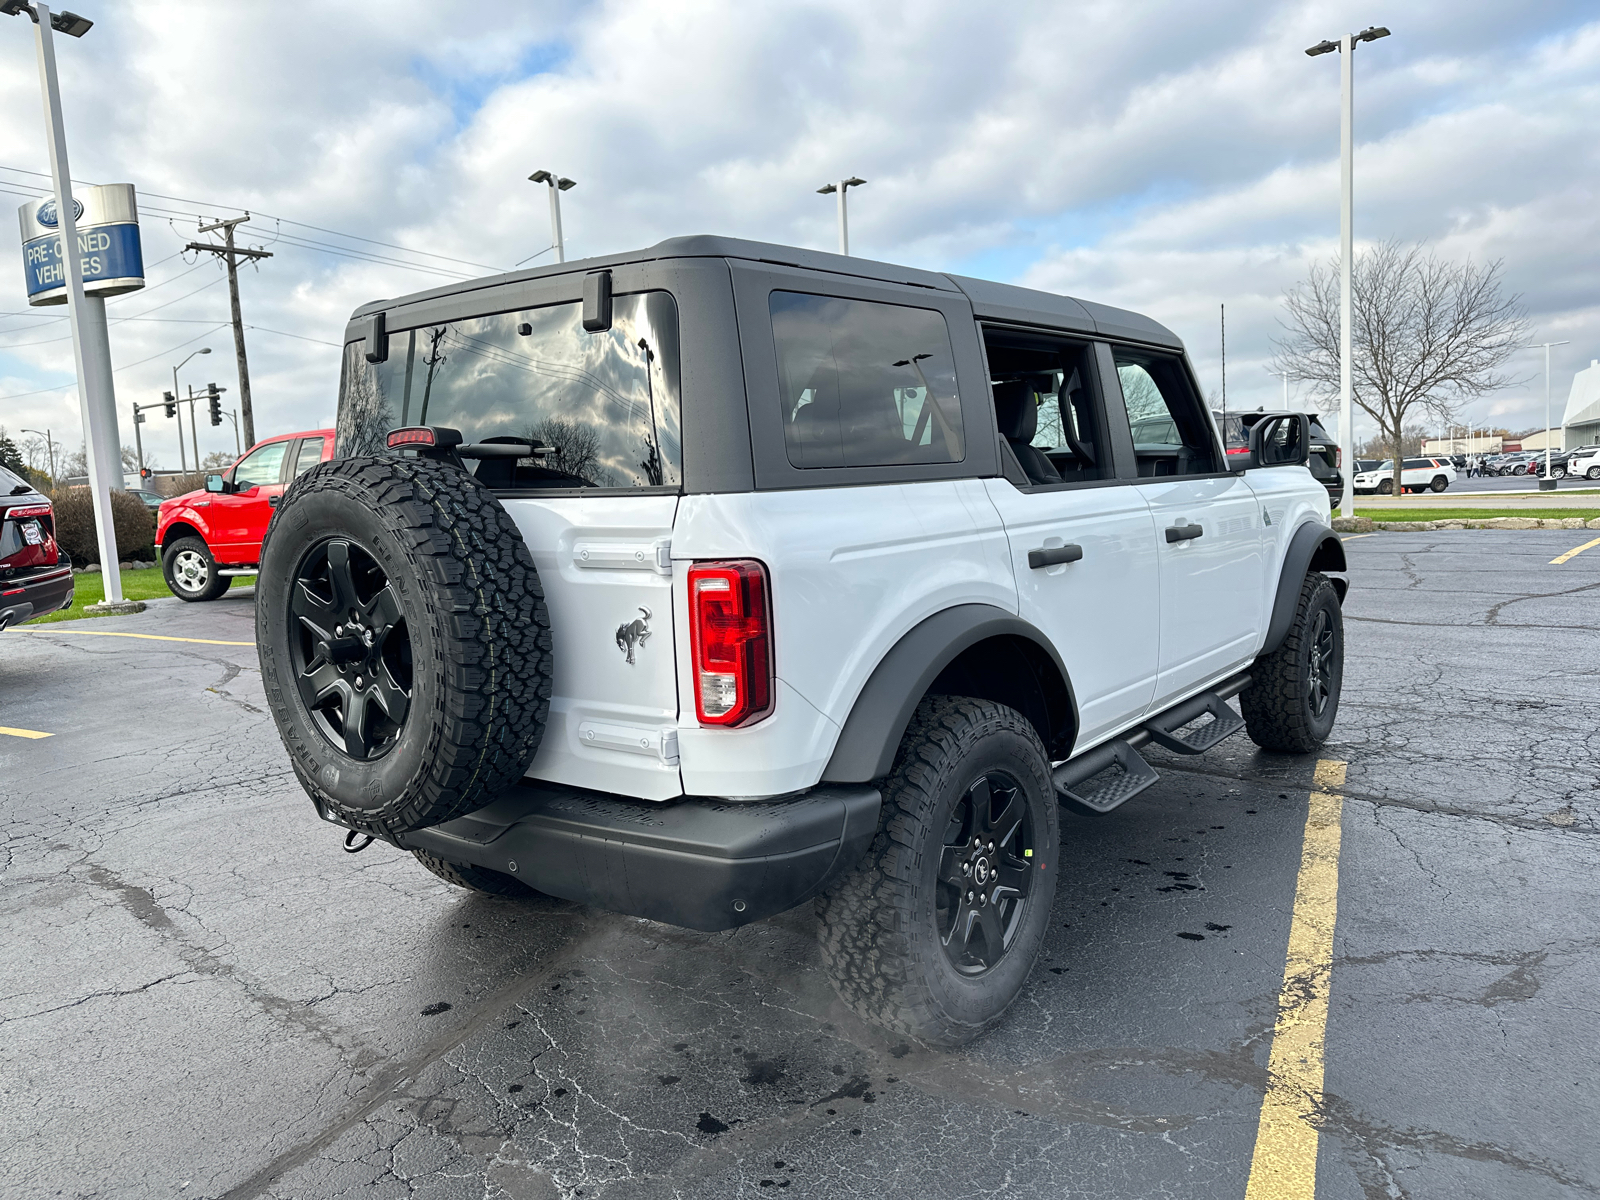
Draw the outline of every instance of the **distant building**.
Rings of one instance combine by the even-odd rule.
[[[1575,373],[1562,419],[1562,447],[1567,448],[1600,444],[1600,360],[1591,360],[1590,367]]]
[[[1421,455],[1426,456],[1459,455],[1481,455],[1502,453],[1504,441],[1500,435],[1479,435],[1471,437],[1426,439],[1422,442]]]

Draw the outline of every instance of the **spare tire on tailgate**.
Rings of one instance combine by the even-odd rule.
[[[342,824],[387,839],[472,812],[522,776],[539,746],[548,714],[552,661],[549,619],[537,570],[519,530],[492,492],[456,465],[415,458],[349,458],[320,464],[298,478],[283,496],[263,545],[257,589],[257,642],[267,701],[298,778],[323,814]]]

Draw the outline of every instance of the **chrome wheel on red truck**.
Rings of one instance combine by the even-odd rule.
[[[301,476],[283,497],[263,547],[257,595],[257,641],[268,703],[300,780],[325,818],[388,839],[473,812],[521,777],[539,746],[548,712],[551,665],[549,620],[539,579],[520,531],[490,490],[457,466],[420,459],[351,458],[324,463]]]

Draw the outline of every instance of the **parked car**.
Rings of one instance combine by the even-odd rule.
[[[255,574],[268,524],[287,484],[333,454],[334,429],[322,429],[282,435],[259,442],[222,474],[207,475],[204,488],[162,501],[158,511],[156,538],[166,582],[174,594],[187,602],[213,600],[226,592],[234,576]]]
[[[1090,816],[1117,808],[1158,778],[1137,747],[1199,754],[1242,726],[1262,747],[1306,755],[1330,734],[1342,676],[1344,556],[1323,489],[1304,468],[1311,435],[1303,413],[1265,414],[1253,427],[1251,455],[1226,457],[1179,338],[1148,317],[1021,288],[796,248],[701,236],[363,305],[345,328],[337,458],[302,475],[285,493],[262,550],[255,619],[265,698],[309,801],[359,849],[362,835],[389,840],[453,885],[503,895],[537,891],[694,929],[727,930],[815,901],[823,966],[861,1017],[931,1044],[964,1043],[998,1021],[1028,980],[1051,923],[1063,803]]]
[[[138,488],[127,488],[128,493],[142,501],[147,507],[154,511],[159,509],[161,504],[169,498],[158,493]]]
[[[1318,413],[1306,413],[1311,438],[1307,463],[1312,474],[1330,495],[1330,507],[1339,505],[1343,498],[1344,481],[1339,469],[1342,452],[1337,443],[1321,424]],[[1249,428],[1262,416],[1261,412],[1237,414],[1240,425],[1239,435],[1241,442],[1239,449],[1229,449],[1228,454],[1249,453],[1247,441]],[[1229,420],[1234,420],[1234,414],[1229,414]]]
[[[48,497],[36,490],[32,484],[0,466],[0,630],[71,606],[75,594],[70,558],[56,543],[53,507]]]
[[[1585,455],[1580,451],[1575,451],[1568,464],[1568,472],[1573,475],[1586,478],[1590,480],[1600,480],[1600,447]]]
[[[1568,466],[1571,456],[1566,452],[1554,451],[1549,456],[1548,461],[1551,478],[1563,479],[1568,473]],[[1546,470],[1547,458],[1545,452],[1540,451],[1531,460],[1528,473],[1543,478]]]
[[[1430,458],[1405,458],[1402,464],[1402,491],[1407,492],[1420,492],[1426,490],[1443,493],[1456,477],[1455,469],[1448,461]],[[1383,460],[1377,468],[1358,474],[1354,480],[1354,490],[1359,493],[1393,494],[1393,460]]]

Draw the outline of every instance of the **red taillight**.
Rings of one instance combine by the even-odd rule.
[[[772,709],[773,652],[770,625],[769,588],[765,566],[754,560],[697,563],[688,574],[691,643],[697,715],[702,724],[728,726],[747,724],[765,717]]]
[[[432,427],[407,427],[390,431],[387,436],[387,448],[396,448],[408,445],[434,445],[436,441],[435,433]]]
[[[3,515],[8,519],[19,519],[33,517],[49,517],[53,511],[50,504],[20,507],[14,507],[5,511]]]

